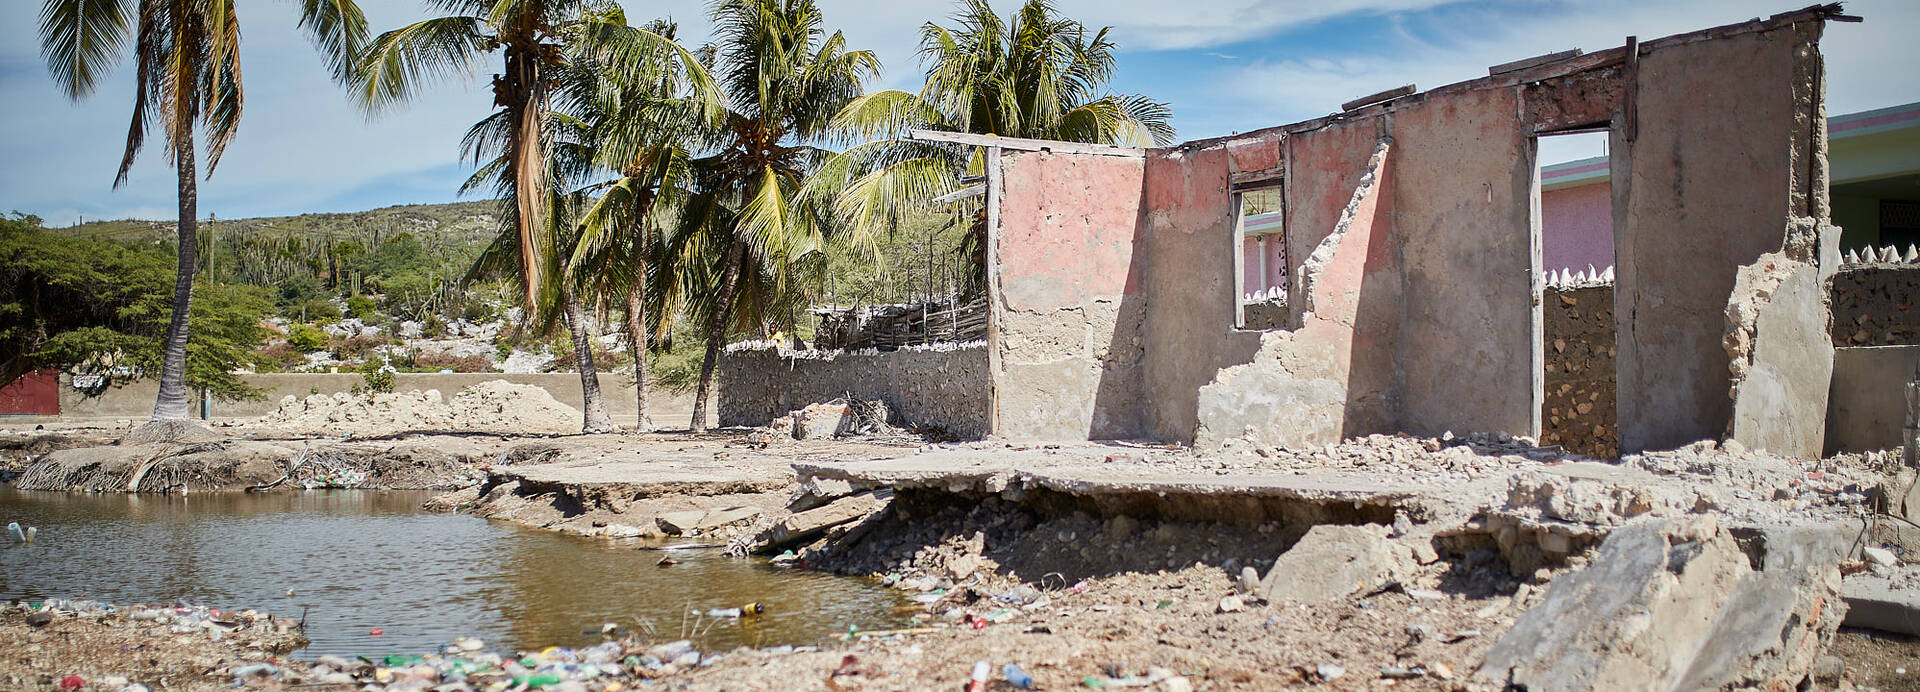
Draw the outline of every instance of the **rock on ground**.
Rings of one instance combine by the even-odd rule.
[[[1818,652],[1837,627],[1844,608],[1837,596],[1838,573],[1835,565],[1804,565],[1756,573],[1730,534],[1709,516],[1675,519],[1641,518],[1624,523],[1603,542],[1586,568],[1555,580],[1539,605],[1521,615],[1511,630],[1490,649],[1478,673],[1485,680],[1541,692],[1594,689],[1674,690],[1736,688],[1785,684],[1788,690],[1810,674]]]
[[[1357,591],[1377,587],[1408,572],[1413,559],[1411,549],[1388,538],[1388,527],[1376,524],[1352,525],[1328,525],[1314,526],[1291,548],[1276,559],[1262,584],[1261,590],[1270,601],[1288,600],[1315,603],[1341,599]]]

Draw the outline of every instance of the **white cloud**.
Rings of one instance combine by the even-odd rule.
[[[1681,5],[1650,3],[1568,4],[1528,18],[1488,13],[1479,21],[1421,24],[1408,19],[1394,43],[1369,42],[1339,53],[1297,58],[1272,57],[1241,67],[1222,80],[1212,96],[1239,107],[1226,109],[1263,115],[1237,128],[1244,130],[1311,118],[1337,111],[1340,102],[1412,82],[1423,90],[1486,75],[1487,66],[1575,47],[1590,51],[1620,46],[1628,34],[1643,40],[1746,20],[1756,15],[1749,3],[1732,0],[1711,0]],[[1847,4],[1848,12],[1866,16],[1865,24],[1830,23],[1821,48],[1828,61],[1829,112],[1838,114],[1920,100],[1920,80],[1908,66],[1920,64],[1920,46],[1905,36],[1920,22],[1920,5],[1894,0],[1861,0]],[[1599,155],[1599,139],[1546,154],[1569,158]]]
[[[1320,0],[1312,3],[1293,0],[1218,0],[1211,2],[1168,2],[1164,0],[1061,0],[1057,6],[1062,12],[1093,27],[1113,26],[1116,39],[1127,49],[1174,50],[1221,46],[1252,40],[1335,17],[1354,15],[1381,15],[1434,8],[1463,0]]]

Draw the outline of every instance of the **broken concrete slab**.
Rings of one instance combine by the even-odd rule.
[[[1687,669],[1672,690],[1799,689],[1812,674],[1822,651],[1841,623],[1846,606],[1840,599],[1840,576],[1835,563],[1750,573],[1741,580],[1704,638]]]
[[[1869,574],[1858,574],[1846,578],[1840,590],[1848,607],[1843,625],[1909,635],[1920,636],[1920,590],[1895,588],[1893,580]]]
[[[706,515],[706,510],[685,510],[683,511],[666,512],[655,516],[656,522],[662,531],[669,534],[682,535],[694,531],[702,518]]]
[[[825,504],[835,499],[852,494],[853,490],[851,483],[842,479],[808,477],[801,480],[794,489],[786,507],[790,512],[802,512]]]
[[[1261,585],[1261,592],[1270,601],[1288,600],[1305,603],[1319,603],[1338,600],[1358,591],[1375,587],[1407,573],[1413,558],[1410,548],[1388,538],[1388,527],[1376,524],[1359,525],[1322,525],[1311,528],[1294,546],[1277,558]]]
[[[1701,639],[1712,631],[1715,620],[1740,581],[1752,569],[1734,541],[1713,519],[1704,517],[1676,520],[1638,519],[1618,528],[1603,542],[1588,567],[1553,581],[1541,604],[1522,614],[1512,629],[1491,647],[1478,674],[1493,683],[1521,686],[1535,692],[1598,689],[1670,689],[1690,663]]]
[[[1816,266],[1787,259],[1782,253],[1769,253],[1740,270],[1725,314],[1728,324],[1724,346],[1728,354],[1732,376],[1733,412],[1727,435],[1749,447],[1801,458],[1818,458],[1823,448],[1829,391],[1833,380],[1834,348],[1827,334],[1829,315],[1827,296]]]
[[[861,493],[840,499],[825,506],[788,516],[760,533],[756,538],[756,543],[764,549],[773,549],[793,543],[818,534],[832,528],[862,520],[888,508],[894,495],[893,490],[882,489]]]
[[[726,507],[714,508],[707,510],[694,528],[704,531],[753,519],[763,513],[762,508],[747,506]]]

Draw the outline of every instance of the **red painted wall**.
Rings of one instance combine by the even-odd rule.
[[[26,375],[0,390],[0,415],[59,415],[59,380],[55,370],[44,370]]]

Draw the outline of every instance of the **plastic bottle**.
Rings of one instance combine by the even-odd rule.
[[[1004,665],[1002,673],[1010,684],[1017,688],[1026,689],[1031,687],[1033,683],[1033,678],[1016,664],[1011,662]]]
[[[972,670],[968,692],[986,692],[988,679],[991,674],[991,665],[986,661],[982,660],[975,663]]]

